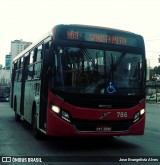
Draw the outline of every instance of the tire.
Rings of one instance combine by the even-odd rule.
[[[42,139],[43,135],[37,128],[37,116],[35,111],[34,110],[32,117],[32,128],[34,137],[39,140]]]
[[[15,121],[20,121],[20,115],[17,114],[17,103],[15,98],[14,105],[15,117]]]

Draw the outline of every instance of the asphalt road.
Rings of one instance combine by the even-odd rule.
[[[37,140],[33,137],[31,128],[28,124],[21,122],[16,122],[14,119],[14,113],[11,109],[8,103],[2,103],[1,101],[0,106],[0,161],[2,161],[2,156],[4,161],[8,159],[4,157],[11,157],[12,161],[29,161],[28,156],[35,158],[37,158],[37,161],[44,161],[41,163],[35,163],[38,164],[48,164],[46,165],[55,164],[67,165],[74,164],[93,164],[109,164],[113,165],[120,164],[126,165],[131,164],[145,164],[149,165],[160,164],[160,105],[156,104],[147,104],[146,127],[144,136],[135,136],[115,137],[111,139],[105,138],[106,137],[100,138],[96,137],[96,138],[89,137],[89,138],[84,137],[78,138],[68,138],[64,137],[58,138],[47,138],[41,141]],[[0,163],[3,164],[36,164],[34,163]],[[121,159],[124,162],[116,162]],[[136,163],[137,159],[141,160],[140,162]],[[48,162],[44,162],[45,159]],[[108,160],[113,160],[111,162]]]

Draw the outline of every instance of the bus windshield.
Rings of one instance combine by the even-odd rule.
[[[124,52],[107,50],[95,49],[86,48],[70,47],[57,47],[57,51],[54,55],[54,69],[53,67],[54,73],[52,79],[52,89],[68,93],[79,93],[90,94],[113,95],[140,95],[141,93],[143,78],[143,71],[144,69],[142,61],[142,54]]]

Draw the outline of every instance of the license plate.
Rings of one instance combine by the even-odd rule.
[[[96,129],[97,132],[108,132],[112,130],[113,129],[109,126],[97,126]]]

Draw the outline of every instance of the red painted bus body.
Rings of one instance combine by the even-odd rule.
[[[128,109],[102,109],[104,110],[77,107],[64,102],[62,100],[51,93],[49,93],[49,103],[47,109],[47,134],[53,136],[112,136],[133,135],[142,135],[144,134],[145,122],[145,113],[141,116],[139,120],[134,123],[134,117],[136,113],[145,108],[145,99],[141,101],[141,103],[140,104]],[[55,114],[52,109],[50,105],[55,104],[61,108],[67,111],[72,115],[71,118],[72,118],[70,122],[69,122]],[[122,113],[128,112],[128,116],[125,118],[126,119],[117,117],[117,112],[124,112]],[[105,115],[103,114],[109,114],[103,119],[101,118]]]
[[[25,120],[33,125],[33,131],[36,138],[41,133],[51,136],[114,136],[137,135],[143,135],[145,127],[145,92],[146,70],[146,63],[144,41],[142,36],[129,32],[106,28],[90,26],[76,25],[57,25],[45,36],[22,52],[13,60],[12,79],[11,102],[11,106],[15,112],[15,116],[16,120],[21,119]]]

